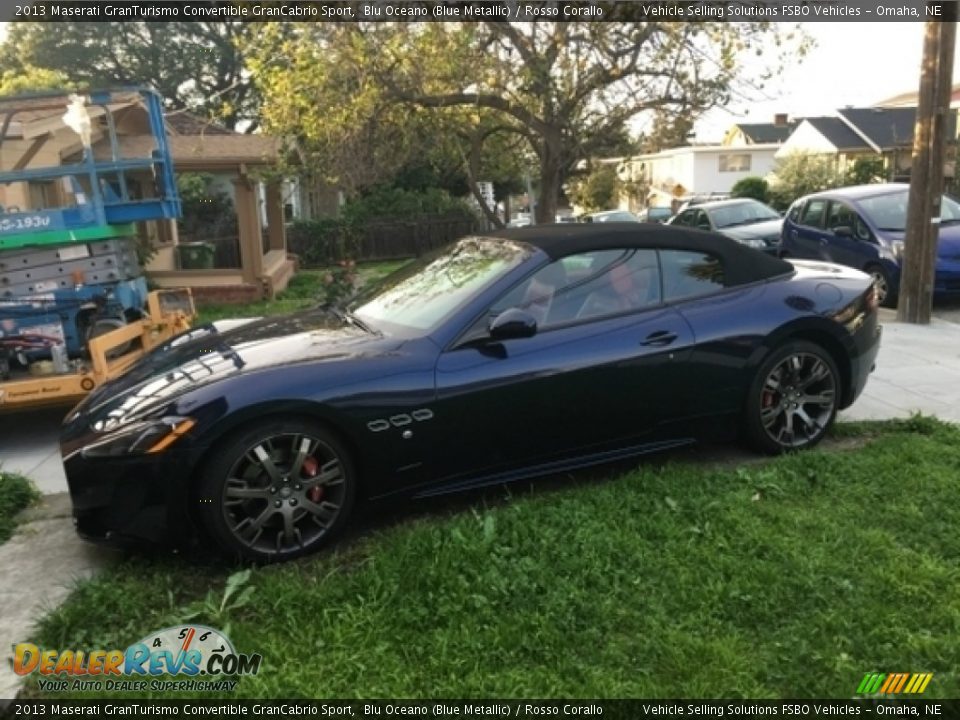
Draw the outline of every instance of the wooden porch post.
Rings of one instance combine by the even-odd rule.
[[[286,251],[286,242],[283,201],[280,182],[271,182],[266,185],[265,201],[268,230],[269,249]]]
[[[235,188],[234,200],[238,219],[239,243],[241,265],[244,281],[248,283],[258,283],[260,278],[263,274],[263,257],[262,234],[257,198],[256,185],[243,173],[233,181]]]

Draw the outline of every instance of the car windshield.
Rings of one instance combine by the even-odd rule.
[[[901,232],[905,230],[906,224],[909,191],[905,189],[901,191],[862,199],[858,201],[861,208],[869,220],[881,231],[888,231]],[[941,223],[947,224],[960,222],[960,204],[950,196],[943,195],[941,205]]]
[[[595,216],[595,222],[635,222],[638,218],[633,214],[627,211],[622,211],[618,212],[614,212],[606,213],[602,213]]]
[[[362,293],[350,305],[350,312],[365,323],[375,328],[396,326],[426,330],[433,329],[443,320],[466,303],[481,290],[502,277],[537,252],[533,246],[521,242],[475,237],[468,237],[428,255],[392,274],[371,289]]]
[[[780,219],[780,215],[770,208],[760,202],[748,201],[710,209],[708,211],[712,218],[714,226],[719,229]]]

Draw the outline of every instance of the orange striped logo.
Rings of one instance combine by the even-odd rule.
[[[931,673],[866,673],[858,687],[856,693],[861,694],[923,694],[934,674]]]

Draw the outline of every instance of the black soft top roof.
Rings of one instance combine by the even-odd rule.
[[[785,261],[746,246],[722,235],[690,228],[638,223],[607,223],[603,224],[552,224],[508,229],[490,233],[490,237],[497,237],[528,243],[541,249],[553,259],[576,253],[619,248],[655,248],[685,250],[709,253],[718,256],[723,266],[726,286],[740,285],[780,276],[793,272],[793,266]]]

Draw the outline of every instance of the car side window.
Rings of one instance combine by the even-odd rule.
[[[711,227],[707,213],[702,209],[696,211],[694,226],[699,229],[709,231]]]
[[[681,212],[675,224],[688,227],[695,226],[695,216],[697,211],[693,209],[688,209]]]
[[[509,291],[491,307],[488,318],[495,317],[509,308],[520,308],[528,311],[537,319],[538,327],[544,329],[572,322],[623,313],[661,304],[661,286],[656,250],[625,248],[575,254],[552,262]]]
[[[787,216],[790,221],[795,223],[799,221],[801,216],[801,212],[804,206],[803,202],[799,201],[793,204],[790,208],[788,212]]]
[[[660,256],[663,279],[664,300],[667,302],[709,294],[725,287],[725,275],[720,258],[709,253],[681,250],[660,250]]]
[[[840,226],[849,227],[857,238],[861,240],[870,240],[871,236],[869,229],[859,215],[851,208],[847,205],[839,201],[834,200],[830,202],[830,206],[827,216],[826,228],[832,230]]]
[[[827,201],[820,199],[809,200],[803,211],[800,220],[800,224],[812,227],[819,228],[823,228],[823,219],[824,211]]]

